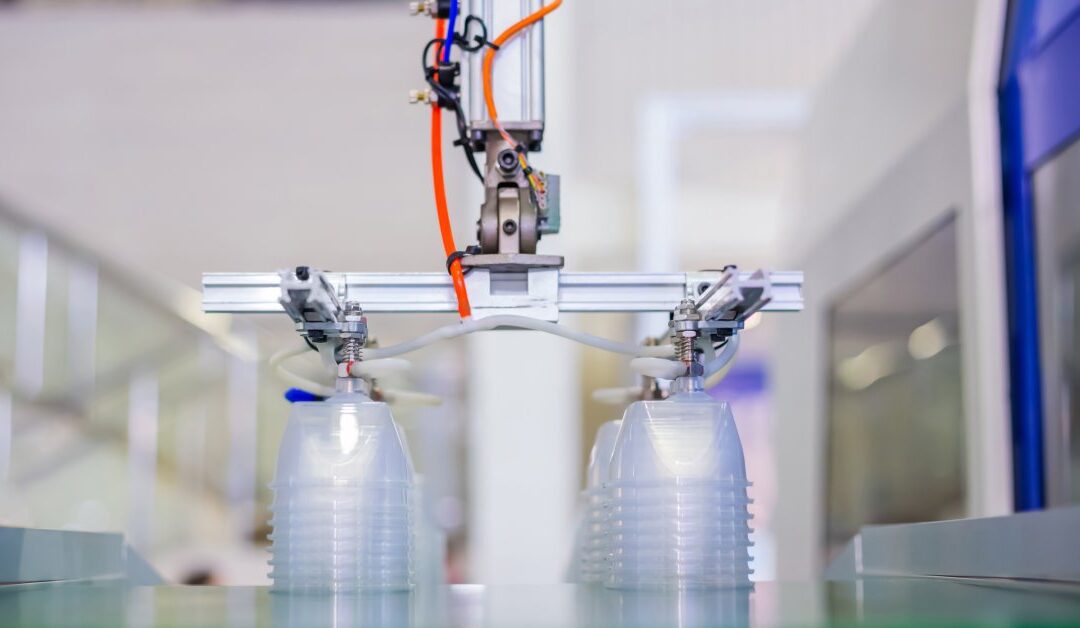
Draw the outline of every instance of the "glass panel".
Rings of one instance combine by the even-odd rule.
[[[831,350],[827,469],[827,544],[830,552],[842,546],[865,524],[929,521],[963,516],[965,500],[964,439],[958,311],[955,222],[950,220],[835,303],[831,315]]]
[[[1075,405],[1080,398],[1080,363],[1080,318],[1076,314],[1080,308],[1080,259],[1075,256],[1063,270],[1062,298],[1066,305],[1063,313],[1068,325],[1063,328],[1062,348],[1065,353],[1061,363],[1063,378],[1062,395],[1064,440],[1068,449],[1068,461],[1065,466],[1065,472],[1068,484],[1068,500],[1074,503],[1080,502],[1080,412]]]
[[[1080,393],[1080,299],[1078,291],[1080,280],[1080,142],[1074,142],[1070,147],[1038,169],[1034,177],[1038,255],[1041,342],[1048,500],[1051,505],[1080,502],[1080,410],[1077,405]]]
[[[15,328],[18,251],[18,234],[16,230],[0,222],[0,387],[6,388],[11,385],[14,366]]]
[[[0,280],[0,334],[0,525],[122,531],[166,577],[182,581],[199,547],[236,552],[251,559],[246,582],[263,580],[263,558],[251,550],[250,530],[266,519],[267,492],[278,435],[289,407],[281,399],[282,386],[267,373],[260,374],[255,385],[233,387],[238,360],[214,340],[92,259],[68,249],[62,241],[15,224],[0,213]],[[15,385],[20,267],[33,280],[21,321],[42,344],[22,342],[22,386]],[[258,413],[267,419],[266,433],[248,412],[245,436],[236,439],[234,418],[259,403]],[[6,424],[10,389],[11,427]],[[227,559],[208,561],[221,566]]]
[[[45,367],[42,379],[41,397],[59,403],[67,401],[71,393],[68,364],[69,347],[68,328],[68,305],[69,265],[67,255],[50,241],[48,250],[46,276],[46,293],[44,351],[44,361]]]

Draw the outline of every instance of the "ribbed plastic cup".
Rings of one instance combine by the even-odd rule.
[[[604,580],[607,587],[625,589],[681,589],[737,586],[749,584],[750,513],[745,468],[741,443],[728,405],[701,393],[686,393],[661,401],[636,402],[626,410],[610,461],[605,494],[605,549],[608,563]]]
[[[332,592],[405,590],[413,586],[414,500],[413,464],[388,406],[358,394],[339,394],[324,402],[294,404],[279,451],[273,489],[270,574],[275,591],[302,592]]]
[[[606,528],[607,514],[607,472],[621,423],[619,420],[606,422],[600,426],[591,452],[587,476],[587,486],[583,494],[583,501],[586,510],[582,523],[579,574],[579,580],[583,582],[602,582],[607,575],[608,567],[607,532]]]

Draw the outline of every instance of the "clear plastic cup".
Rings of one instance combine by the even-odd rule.
[[[413,543],[412,539],[399,539],[401,540],[364,543],[347,542],[301,543],[277,541],[274,559],[287,559],[294,556],[307,560],[317,556],[342,556],[354,561],[371,556],[378,556],[405,557]]]
[[[603,423],[598,429],[596,438],[590,454],[590,458],[587,476],[587,489],[594,489],[602,487],[607,481],[608,468],[622,422],[620,419]]]
[[[626,409],[607,472],[604,527],[608,566],[604,584],[612,588],[705,588],[749,584],[750,500],[741,443],[728,405],[701,393],[687,393],[666,400],[636,402]]]
[[[600,427],[590,454],[586,488],[582,495],[585,508],[585,513],[581,524],[583,528],[578,536],[580,540],[578,578],[581,582],[602,582],[607,571],[606,522],[607,471],[621,424],[620,420],[605,422]]]
[[[321,403],[294,403],[279,452],[273,488],[270,576],[276,591],[342,592],[347,591],[408,589],[412,586],[415,500],[413,467],[405,444],[388,406],[358,394],[342,394]]]
[[[389,507],[381,506],[358,506],[333,509],[322,509],[318,507],[284,507],[276,506],[272,507],[271,516],[282,522],[288,521],[298,523],[328,521],[347,519],[361,520],[374,522],[383,521],[389,522],[412,517],[406,506]]]
[[[299,562],[295,560],[287,561],[277,559],[271,562],[273,569],[287,571],[291,577],[329,573],[335,573],[345,577],[380,574],[402,574],[407,575],[410,571],[410,564],[407,560],[396,558],[369,559],[361,566],[344,560],[336,561],[319,561]]]
[[[292,487],[312,489],[300,495],[316,497],[326,494],[322,489],[371,483],[394,483],[411,486],[413,478],[413,467],[388,405],[373,401],[362,395],[335,396],[326,402],[294,403],[279,450],[273,489],[277,490]]]
[[[724,482],[746,485],[746,475],[742,447],[728,404],[716,401],[703,393],[691,393],[675,396],[665,401],[643,401],[632,404],[626,411],[613,453],[609,469],[609,476],[613,486],[676,487],[697,482]]]

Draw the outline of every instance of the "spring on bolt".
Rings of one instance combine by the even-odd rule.
[[[678,359],[686,365],[690,365],[693,361],[694,337],[679,336],[675,342],[675,348]]]
[[[361,339],[353,337],[344,339],[341,351],[342,357],[342,361],[360,361],[363,357],[363,343]]]

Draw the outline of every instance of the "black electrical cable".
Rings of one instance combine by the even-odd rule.
[[[440,105],[445,102],[455,112],[455,119],[459,138],[453,143],[462,147],[471,169],[482,183],[484,179],[483,175],[473,153],[469,147],[467,119],[460,101],[460,95],[446,88],[435,79],[437,69],[427,66],[426,61],[433,45],[443,43],[438,39],[433,39],[425,46],[422,56],[422,63],[427,83],[438,96]]]
[[[480,181],[484,182],[484,177],[472,151],[469,146],[467,120],[458,96],[445,90],[434,81],[428,81],[432,88],[441,98],[445,98],[451,103],[451,107],[455,114],[455,118],[458,131],[458,139],[454,141],[454,144],[463,148],[467,160],[471,169]]]
[[[455,34],[454,40],[463,51],[470,52],[476,52],[481,50],[484,46],[488,46],[499,49],[494,43],[488,40],[488,33],[487,26],[479,16],[470,15],[465,18],[462,30],[462,34]],[[479,24],[480,33],[474,36],[470,39],[468,36],[469,30],[471,24]]]
[[[446,103],[455,115],[455,121],[458,133],[458,138],[453,144],[463,147],[470,168],[481,182],[485,181],[484,176],[469,145],[467,119],[460,100],[460,94],[450,90],[439,84],[436,78],[437,68],[427,65],[432,46],[437,44],[441,47],[444,41],[440,39],[431,39],[422,51],[422,66],[426,82],[439,99],[438,106]]]
[[[718,351],[722,350],[730,341],[732,337],[727,337],[723,341],[719,342],[714,340],[713,345],[713,350]]]

